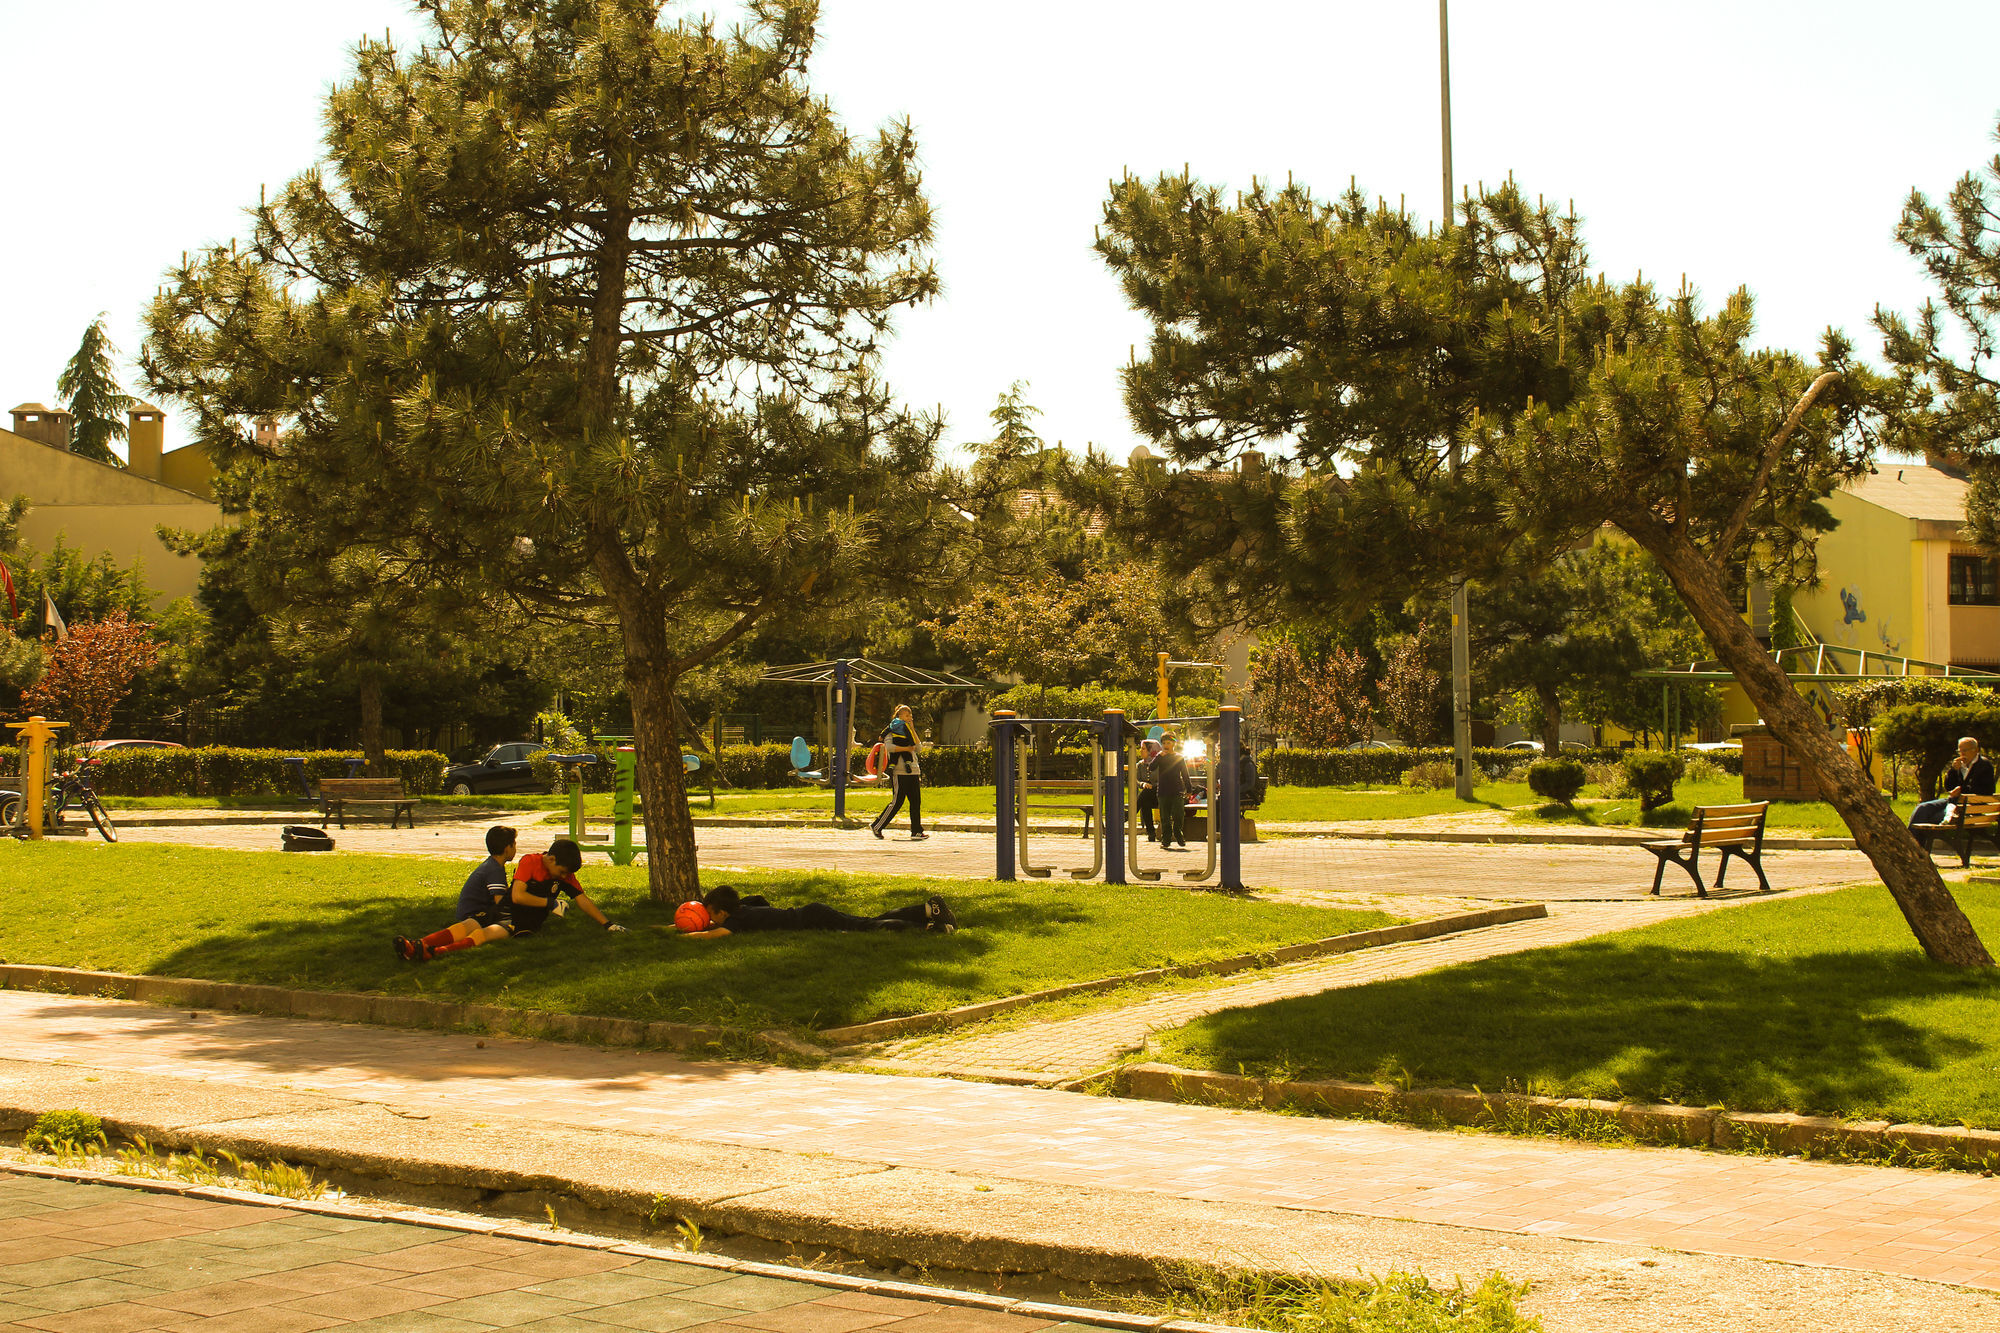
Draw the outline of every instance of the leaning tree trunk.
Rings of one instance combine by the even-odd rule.
[[[359,680],[360,735],[367,774],[374,777],[388,777],[383,724],[383,685],[381,676],[373,671],[364,671]]]
[[[1553,758],[1560,754],[1560,735],[1562,720],[1562,713],[1558,691],[1552,684],[1537,684],[1535,688],[1542,706],[1542,739],[1545,754]]]
[[[1961,966],[1993,966],[1993,961],[1931,861],[1852,757],[1829,734],[1825,725],[1779,666],[1757,641],[1727,591],[1719,569],[1684,535],[1649,520],[1635,521],[1626,531],[1659,562],[1719,657],[1761,712],[1763,720],[1816,780],[1825,799],[1837,810],[1897,903],[1924,952],[1934,961]]]
[[[636,779],[643,806],[649,892],[654,901],[669,906],[700,897],[697,855],[686,795],[685,770],[682,763],[672,655],[664,638],[663,619],[656,608],[619,606],[626,651],[625,680],[632,708]]]

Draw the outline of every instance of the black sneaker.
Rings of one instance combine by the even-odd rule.
[[[426,961],[425,951],[415,942],[406,937],[396,935],[393,942],[396,953],[404,962],[419,962]]]
[[[914,842],[928,840],[929,834],[920,832],[910,835],[909,840]]]
[[[883,840],[885,836],[882,830],[871,826],[871,832],[876,839]]]
[[[955,915],[945,902],[941,896],[933,895],[925,904],[927,922],[926,929],[934,932],[947,934],[955,932],[957,924]]]

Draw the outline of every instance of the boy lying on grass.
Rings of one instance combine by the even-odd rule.
[[[675,927],[684,937],[695,939],[723,939],[735,933],[774,931],[811,931],[856,932],[919,930],[947,934],[957,930],[956,916],[940,896],[934,895],[923,902],[870,917],[854,916],[817,901],[793,908],[776,908],[760,895],[743,896],[732,886],[722,885],[708,891],[700,901],[684,903],[675,912]]]
[[[566,895],[591,919],[611,932],[624,933],[625,927],[613,924],[582,889],[576,878],[582,860],[579,846],[570,839],[556,839],[546,853],[532,853],[521,858],[509,886],[505,868],[516,847],[515,829],[496,826],[486,834],[490,857],[474,870],[461,892],[458,921],[417,941],[395,936],[395,950],[405,961],[424,962],[439,954],[504,939],[531,935],[541,929],[551,915],[561,916],[567,908],[561,900]]]

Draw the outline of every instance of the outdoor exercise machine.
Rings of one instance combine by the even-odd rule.
[[[44,837],[45,799],[49,784],[51,746],[58,730],[70,724],[63,722],[50,722],[40,715],[33,715],[25,722],[7,724],[15,731],[22,772],[22,824],[29,840],[40,840]]]
[[[614,769],[613,803],[613,829],[610,857],[614,864],[624,866],[632,864],[637,855],[633,840],[636,781],[636,750],[629,736],[601,736],[599,740],[611,743]],[[571,838],[581,841],[580,786],[572,794]],[[684,772],[695,773],[703,761],[699,755],[683,751]],[[711,762],[708,798],[712,810],[715,798],[714,779],[720,763]],[[551,756],[560,762],[567,758]]]
[[[833,819],[845,820],[850,753],[853,747],[854,706],[856,693],[862,688],[889,688],[912,693],[947,691],[982,691],[993,687],[992,683],[950,673],[856,658],[770,667],[760,679],[765,683],[803,684],[825,691],[828,752],[818,773],[834,794]],[[808,770],[794,758],[794,769],[802,775]]]
[[[1022,874],[1037,878],[1051,878],[1058,867],[1033,865],[1028,856],[1026,742],[1037,726],[1082,727],[1091,737],[1092,863],[1065,871],[1074,879],[1091,879],[1101,871],[1106,883],[1127,884],[1129,875],[1157,882],[1168,872],[1137,867],[1137,786],[1132,770],[1137,761],[1140,733],[1119,710],[1107,710],[1100,719],[1027,718],[1003,709],[995,713],[990,724],[994,738],[996,799],[996,880],[1014,881]],[[1241,890],[1241,820],[1238,762],[1241,734],[1241,710],[1227,705],[1214,716],[1154,719],[1161,726],[1214,727],[1216,739],[1210,758],[1206,805],[1208,858],[1202,871],[1180,871],[1183,882],[1200,883],[1214,878],[1221,889]]]

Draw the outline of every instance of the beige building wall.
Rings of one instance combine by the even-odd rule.
[[[157,537],[161,525],[203,532],[223,520],[219,507],[204,497],[123,469],[85,459],[10,431],[0,430],[0,496],[27,495],[32,507],[22,523],[22,540],[46,552],[62,533],[67,545],[93,556],[104,552],[126,568],[136,559],[143,563],[145,583],[159,592],[155,609],[195,591],[200,562],[171,552]]]

